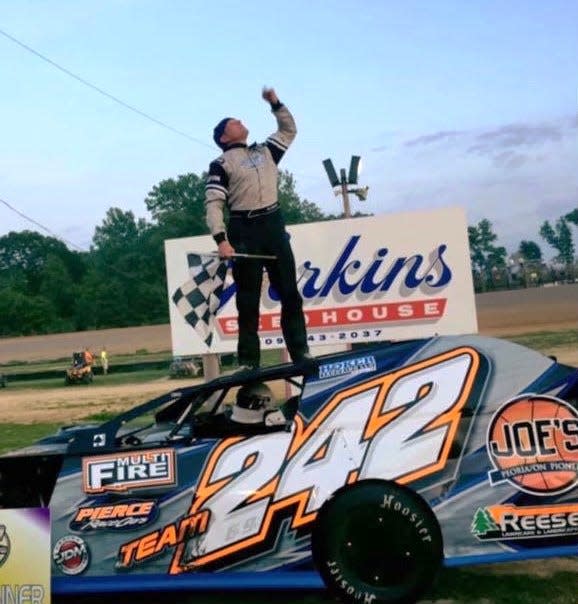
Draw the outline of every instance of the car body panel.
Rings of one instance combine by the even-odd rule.
[[[66,430],[34,446],[0,459],[0,464],[31,454],[61,456],[62,461],[50,498],[53,552],[53,588],[56,593],[87,593],[95,591],[245,587],[321,587],[311,559],[311,531],[320,507],[340,488],[369,478],[393,481],[418,493],[433,511],[442,531],[446,566],[578,554],[578,371],[536,352],[504,340],[467,335],[449,336],[378,345],[318,358],[317,367],[283,365],[240,376],[223,377],[206,384],[176,390],[101,425]],[[301,390],[298,408],[285,424],[260,432],[224,431],[205,422],[222,419],[219,414],[191,414],[201,402],[248,382],[282,379]],[[60,562],[58,544],[77,544],[79,565],[70,569]],[[126,432],[126,426],[141,416],[156,413],[156,423],[144,431]],[[383,508],[396,507],[396,500],[383,501]]]

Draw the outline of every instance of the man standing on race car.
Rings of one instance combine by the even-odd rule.
[[[213,140],[223,151],[222,155],[210,164],[206,187],[205,207],[207,224],[218,247],[219,257],[226,259],[233,258],[235,253],[276,256],[274,260],[236,257],[233,262],[233,277],[237,288],[236,299],[239,326],[238,349],[238,362],[242,369],[255,369],[260,365],[260,344],[258,334],[260,296],[264,266],[268,273],[270,281],[281,301],[281,326],[289,354],[295,363],[310,359],[301,296],[297,288],[295,262],[288,235],[278,201],[278,164],[296,135],[296,126],[291,113],[279,100],[273,88],[263,88],[262,98],[269,103],[278,123],[278,130],[263,143],[247,146],[248,130],[238,118],[223,118],[214,129]],[[224,206],[229,210],[228,227],[224,221]]]

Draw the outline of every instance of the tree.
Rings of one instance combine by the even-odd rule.
[[[34,295],[39,292],[43,277],[43,272],[49,257],[58,257],[63,263],[71,280],[77,280],[81,277],[83,270],[83,262],[78,253],[71,252],[64,243],[53,237],[47,237],[33,231],[26,230],[19,232],[11,232],[7,235],[0,237],[0,276],[23,288],[21,292]]]
[[[154,186],[145,199],[145,204],[152,216],[154,221],[159,227],[165,239],[184,237],[207,234],[208,230],[205,220],[205,209],[204,205],[205,193],[205,174],[200,177],[192,173],[178,176],[176,180],[172,178],[165,180]]]
[[[566,217],[562,217],[557,220],[554,229],[548,221],[545,221],[540,228],[540,234],[547,242],[551,246],[558,251],[557,260],[564,264],[572,264],[574,260],[575,250],[569,225]]]
[[[93,238],[92,259],[90,278],[85,280],[85,289],[91,294],[85,301],[85,305],[90,308],[96,327],[135,325],[166,320],[167,316],[166,301],[166,280],[164,266],[164,251],[162,241],[157,235],[158,228],[149,224],[143,219],[136,219],[132,211],[124,211],[118,208],[110,208],[101,226],[97,227]]]
[[[569,222],[573,224],[578,227],[578,208],[577,208],[565,215],[565,219]]]
[[[533,241],[522,240],[519,246],[518,252],[522,259],[527,262],[542,262],[542,253],[541,249],[538,244]]]
[[[497,235],[492,231],[492,224],[488,219],[483,219],[475,226],[468,226],[468,234],[471,260],[473,268],[486,275],[493,268],[503,268],[506,264],[506,257],[507,253],[505,247],[501,246],[495,246],[494,243],[497,239]]]
[[[315,203],[300,199],[295,189],[295,180],[291,173],[282,170],[279,174],[278,189],[278,198],[282,209],[286,224],[298,224],[319,221],[326,219],[323,213]]]

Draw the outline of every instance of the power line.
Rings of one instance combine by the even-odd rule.
[[[164,122],[125,102],[117,97],[109,93],[58,64],[34,49],[0,29],[0,34],[42,60],[69,76],[102,95],[112,100],[125,108],[174,133],[186,138],[191,141],[212,149],[213,146],[180,130],[175,128]]]
[[[26,220],[32,223],[48,233],[54,237],[64,242],[82,252],[86,252],[89,251],[85,249],[59,235],[35,220],[24,214],[2,198],[0,198],[0,203],[4,204],[8,208]]]
[[[0,197],[0,202],[17,214],[26,220],[32,223],[48,233],[57,239],[71,246],[81,252],[90,253],[90,251],[79,246],[54,232],[48,228],[20,211]],[[133,280],[137,280],[139,279],[138,275],[126,273],[111,265],[107,268],[113,272],[126,279]]]

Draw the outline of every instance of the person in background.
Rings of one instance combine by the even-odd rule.
[[[107,351],[105,347],[103,347],[100,353],[100,360],[102,368],[103,374],[103,375],[107,375],[108,371],[109,362],[108,361],[108,355]]]
[[[84,362],[85,366],[92,366],[94,361],[94,357],[92,353],[89,349],[88,347],[84,349],[84,354],[83,352],[84,358]]]

